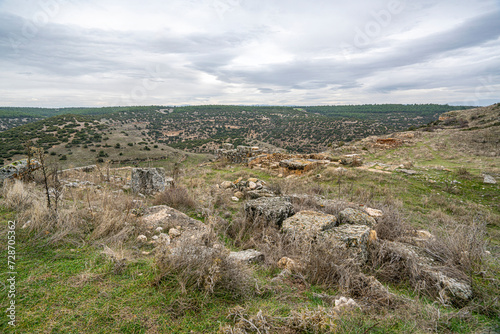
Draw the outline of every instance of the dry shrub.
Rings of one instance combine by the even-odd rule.
[[[291,311],[289,316],[285,317],[274,316],[267,314],[261,310],[252,316],[244,307],[237,306],[230,310],[228,316],[235,325],[220,326],[218,333],[223,334],[269,333],[361,333],[367,333],[375,327],[372,320],[366,318],[366,315],[358,310],[345,311],[338,315],[333,308],[318,306],[313,308],[295,309]]]
[[[235,298],[249,296],[252,291],[252,281],[250,269],[243,264],[229,258],[229,251],[220,244],[208,242],[208,246],[203,244],[194,242],[190,239],[180,240],[175,248],[167,247],[158,252],[156,262],[159,269],[159,273],[156,280],[159,283],[166,279],[173,279],[177,281],[183,294],[194,289],[203,291],[206,295],[215,294],[229,294]]]
[[[268,186],[268,188],[269,190],[277,195],[281,195],[283,192],[281,183],[270,183]]]
[[[320,208],[320,212],[321,211],[327,214],[331,214],[336,216],[337,217],[338,217],[340,212],[345,209],[351,206],[350,205],[349,203],[344,201],[328,201],[324,207]]]
[[[50,243],[55,243],[63,241],[78,244],[82,242],[83,234],[86,228],[86,224],[83,220],[80,211],[77,207],[73,205],[65,207],[61,207],[56,211],[48,208],[46,202],[45,197],[42,192],[32,185],[17,180],[4,183],[3,193],[4,197],[3,202],[9,207],[17,211],[17,219],[22,222],[28,232],[34,233],[35,238],[44,238]]]
[[[472,178],[472,174],[464,167],[459,167],[456,171],[456,173],[460,178],[470,180]]]
[[[483,222],[475,221],[469,225],[462,224],[457,226],[452,230],[443,228],[433,232],[437,237],[426,242],[426,249],[446,265],[457,268],[466,273],[480,272],[483,266],[483,259],[485,255],[486,245],[486,224]]]
[[[293,197],[292,198],[292,202],[295,212],[299,212],[303,210],[317,210],[321,208],[322,207],[319,202],[317,197],[315,196],[309,196],[305,195],[307,196]]]
[[[277,328],[275,325],[277,319],[268,315],[265,315],[260,309],[256,315],[250,316],[246,309],[238,305],[230,310],[228,316],[235,324],[233,327],[228,325],[220,327],[218,333],[223,334],[235,334],[258,333],[265,333],[276,332]]]
[[[251,218],[247,218],[243,210],[241,210],[233,219],[230,223],[227,223],[225,228],[219,228],[219,230],[224,230],[224,234],[230,238],[236,247],[247,248],[255,247],[262,242],[263,238],[270,234],[271,235],[278,233],[277,228],[270,226],[264,218],[259,216]]]
[[[153,202],[156,205],[166,205],[179,210],[183,210],[192,209],[196,208],[196,202],[192,196],[186,188],[182,187],[173,187],[167,189],[156,196]]]
[[[442,211],[442,209],[437,209],[439,210],[434,210],[430,211],[428,215],[427,215],[430,219],[432,223],[429,225],[434,226],[453,226],[457,224],[456,220],[454,218]]]
[[[113,264],[113,273],[116,274],[120,274],[126,269],[127,263],[127,258],[128,256],[126,255],[127,251],[123,249],[123,247],[121,243],[118,247],[111,248],[105,245],[103,250],[102,252]]]
[[[363,163],[362,159],[357,158],[353,158],[352,163],[351,161],[350,166],[354,167],[358,167],[363,165]]]
[[[370,249],[369,265],[375,272],[376,276],[386,282],[397,283],[405,281],[411,281],[412,286],[416,286],[420,280],[421,274],[418,258],[413,254],[402,252],[396,252],[385,242],[381,241],[373,245]]]
[[[377,218],[377,224],[375,228],[378,238],[383,239],[394,241],[412,232],[412,228],[405,222],[401,212],[397,205],[388,205],[382,208],[383,214],[381,217]]]
[[[106,243],[110,244],[123,242],[129,238],[134,232],[136,226],[138,226],[138,220],[136,216],[132,214],[132,209],[136,206],[129,197],[122,193],[114,193],[106,189],[102,190],[86,189],[86,194],[87,204],[86,219],[91,223],[92,229],[90,237],[93,240],[100,240]]]
[[[290,315],[287,319],[287,325],[292,328],[298,330],[309,333],[337,333],[337,329],[336,320],[339,318],[333,308],[327,308],[320,306],[313,309],[292,310]]]

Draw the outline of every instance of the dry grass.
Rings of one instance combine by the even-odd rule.
[[[193,289],[201,290],[207,295],[222,293],[231,295],[234,299],[249,296],[252,294],[253,285],[251,275],[251,271],[243,264],[235,261],[229,257],[229,251],[219,243],[215,242],[214,233],[212,230],[211,235],[204,239],[205,243],[196,243],[191,239],[184,239],[176,243],[175,246],[165,246],[157,252],[156,263],[159,269],[159,273],[156,279],[158,284],[167,279],[174,279],[184,294]]]
[[[465,225],[461,224],[457,226],[452,230],[443,228],[434,231],[436,238],[428,240],[426,244],[426,248],[446,265],[460,269],[463,273],[470,273],[482,271],[487,242],[486,235],[486,225],[484,222],[476,221],[469,225]]]
[[[175,187],[169,188],[162,192],[157,195],[154,200],[152,204],[159,205],[166,205],[182,211],[183,210],[196,209],[196,202],[190,193],[187,188],[181,187]]]
[[[18,220],[25,223],[25,228],[37,238],[42,238],[51,243],[66,242],[79,245],[84,243],[89,239],[95,241],[99,240],[107,243],[122,242],[128,239],[133,233],[138,221],[131,211],[134,204],[131,199],[122,193],[115,193],[106,189],[67,189],[62,191],[62,197],[72,198],[60,203],[57,210],[48,208],[42,191],[31,184],[25,184],[20,181],[10,182],[5,182],[2,190],[3,198],[2,202],[8,207],[17,211]]]

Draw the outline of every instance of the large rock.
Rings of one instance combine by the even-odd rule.
[[[165,176],[165,172],[164,168],[133,168],[132,170],[131,185],[132,191],[138,193],[149,194],[165,190],[167,184],[170,186],[173,182],[172,178],[166,179]]]
[[[256,250],[252,249],[236,252],[230,252],[229,257],[230,258],[234,260],[239,262],[252,263],[259,263],[264,261],[264,254]]]
[[[314,211],[303,210],[285,220],[282,227],[284,232],[294,235],[296,237],[310,239],[314,238],[321,232],[332,228],[337,225],[337,218],[333,215],[323,213]]]
[[[15,161],[8,165],[4,166],[0,168],[0,181],[4,180],[9,178],[20,177],[30,172],[40,168],[41,164],[37,161],[33,159],[31,159],[29,166],[26,158],[21,160]]]
[[[339,247],[348,249],[354,257],[363,262],[367,261],[369,253],[369,244],[377,238],[375,231],[371,230],[371,228],[365,225],[353,225],[349,224],[347,225],[343,225],[324,231],[323,234],[330,240]]]
[[[193,239],[193,241],[197,241],[202,238],[209,231],[206,225],[199,221],[194,219],[179,211],[170,207],[163,205],[160,205],[147,208],[142,218],[142,220],[147,230],[153,231],[160,227],[164,230],[169,232],[175,230],[176,235],[171,235],[173,240],[178,241],[181,239]]]
[[[339,213],[339,219],[340,223],[345,224],[364,225],[372,227],[376,224],[376,220],[368,214],[362,211],[350,208],[346,208]]]
[[[497,183],[496,179],[492,176],[487,174],[483,174],[483,179],[484,177],[483,182],[486,184],[495,184]]]
[[[295,213],[290,198],[286,197],[262,197],[257,199],[246,201],[244,208],[247,219],[263,218],[269,225],[276,225],[280,227],[285,219],[291,216]]]
[[[279,167],[285,168],[289,171],[293,171],[301,173],[302,172],[306,172],[318,166],[318,161],[313,159],[305,159],[293,158],[291,159],[283,160],[279,162]]]

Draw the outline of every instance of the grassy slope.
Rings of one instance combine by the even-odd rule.
[[[175,281],[164,282],[160,287],[153,286],[155,271],[152,257],[136,256],[121,274],[114,274],[114,265],[102,254],[99,246],[87,246],[80,248],[68,246],[52,247],[39,242],[30,241],[28,235],[22,230],[18,230],[18,308],[18,332],[71,333],[101,333],[114,332],[127,333],[196,332],[200,333],[215,332],[221,324],[230,323],[227,313],[238,304],[255,313],[261,309],[268,315],[287,317],[293,309],[313,308],[323,303],[311,294],[323,290],[318,287],[305,287],[302,283],[293,284],[279,294],[269,294],[247,300],[232,300],[223,295],[207,298],[201,293],[180,294]],[[337,198],[381,205],[397,200],[403,201],[406,213],[410,213],[414,223],[427,228],[433,212],[441,209],[457,219],[452,211],[462,198],[428,188],[426,180],[393,174],[375,174],[360,170],[349,170],[338,188],[338,176],[331,167],[322,171],[324,178],[317,182],[327,197]],[[420,332],[418,322],[432,321],[433,314],[422,315],[422,319],[406,318],[401,314],[387,314],[378,316],[361,314],[343,325],[350,330],[356,326],[359,334],[373,326],[372,332]],[[205,170],[193,169],[187,171],[183,178],[187,184],[195,177],[200,177],[209,183],[249,176],[262,177],[262,172],[239,167],[228,169]],[[484,326],[494,326],[493,319],[473,314],[474,321],[445,316],[453,314],[453,309],[440,308],[444,318],[436,323],[440,330],[467,333]],[[283,184],[283,188],[293,187],[297,192],[311,190],[310,177],[306,176],[296,180],[290,180]],[[262,283],[276,274],[256,267],[255,274]],[[403,287],[394,287],[392,291],[407,297],[418,298]],[[2,209],[2,228],[8,220],[14,218],[14,212]],[[6,331],[6,318],[1,318],[0,330]],[[424,205],[421,200],[424,193],[431,197]],[[431,303],[424,298],[417,302],[425,306]],[[2,297],[2,309],[6,299]],[[335,296],[336,291],[327,291]],[[456,211],[457,216],[465,213]],[[276,181],[268,176],[268,181]]]

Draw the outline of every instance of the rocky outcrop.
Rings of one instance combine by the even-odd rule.
[[[367,213],[362,211],[350,208],[346,208],[339,213],[339,219],[340,223],[344,224],[365,225],[371,227],[376,226],[376,220]]]
[[[219,159],[224,159],[233,163],[242,163],[247,162],[254,157],[259,155],[263,153],[263,150],[258,147],[254,146],[250,147],[250,146],[239,145],[235,150],[234,145],[230,143],[224,143],[222,149],[214,150],[218,160]]]
[[[148,194],[165,190],[165,186],[171,186],[174,180],[170,178],[166,179],[165,176],[165,172],[164,168],[133,168],[132,170],[131,185],[132,191],[137,193]]]
[[[253,200],[246,201],[244,208],[247,219],[254,220],[258,218],[262,218],[270,225],[280,227],[285,219],[295,214],[293,206],[289,197],[263,197]]]

